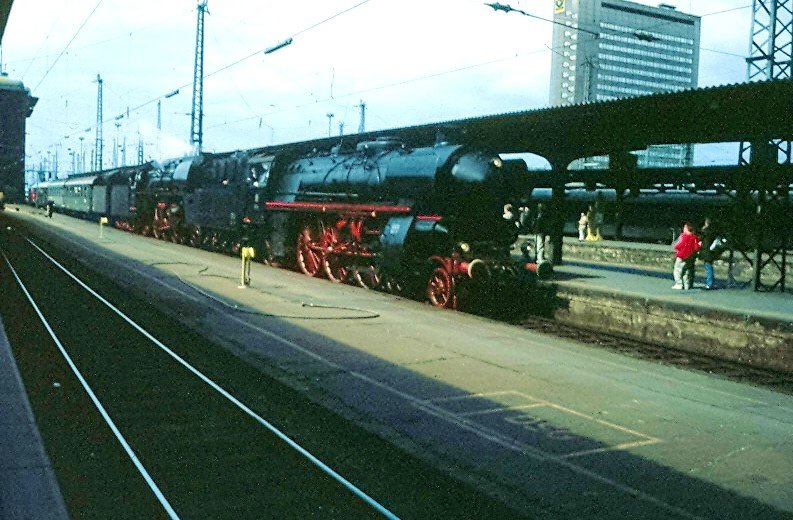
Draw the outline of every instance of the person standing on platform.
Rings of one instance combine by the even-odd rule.
[[[673,246],[675,251],[675,261],[673,269],[673,276],[675,283],[671,289],[684,290],[689,290],[693,288],[696,257],[701,245],[700,239],[694,231],[692,223],[686,222],[683,226],[681,234]]]
[[[703,263],[705,271],[705,289],[710,290],[714,288],[715,279],[713,263],[716,258],[715,252],[712,247],[717,236],[716,232],[711,222],[710,218],[706,217],[703,225],[700,231],[701,245],[698,255],[698,257]]]
[[[705,289],[710,290],[715,289],[715,276],[713,263],[724,253],[726,239],[720,235],[717,228],[713,226],[710,218],[706,218],[700,234],[701,238],[701,247],[698,256],[700,260],[702,260],[705,271]]]
[[[531,217],[530,210],[528,206],[524,204],[518,208],[518,218],[519,230],[520,234],[528,234],[531,224]]]
[[[241,259],[241,280],[239,288],[245,288],[250,286],[251,282],[251,263],[255,256],[255,250],[252,246],[252,235],[251,222],[250,218],[246,216],[242,220],[240,239],[239,243]]]
[[[578,222],[578,236],[579,234],[578,240],[583,242],[586,238],[588,224],[588,218],[586,212],[581,212]]]
[[[586,240],[591,241],[597,241],[602,240],[601,229],[604,219],[604,215],[600,201],[600,194],[598,197],[594,205],[590,205],[586,213],[587,223],[587,229]]]
[[[596,241],[602,240],[602,236],[601,232],[604,221],[604,213],[602,197],[600,193],[598,193],[594,204],[594,220],[589,220],[589,225]]]
[[[536,257],[535,262],[539,264],[545,261],[545,243],[548,230],[548,217],[545,211],[544,205],[542,203],[538,203],[534,221],[535,245],[535,253]]]
[[[587,231],[585,239],[589,241],[595,240],[595,236],[593,232],[593,228],[595,220],[595,210],[593,205],[589,205],[586,213],[587,223]]]
[[[525,235],[531,232],[531,213],[529,208],[525,203],[518,208],[518,227],[520,235]],[[530,252],[532,248],[529,240],[524,240],[520,246],[521,252],[525,261],[529,262],[531,258]]]

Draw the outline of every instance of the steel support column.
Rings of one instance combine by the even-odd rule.
[[[550,212],[550,232],[551,260],[553,265],[557,266],[563,264],[563,240],[565,216],[564,212],[566,195],[565,191],[564,174],[566,173],[567,163],[561,165],[557,164],[552,164],[552,174],[551,178],[554,179],[552,187],[552,194]]]
[[[788,207],[790,184],[773,182],[775,165],[792,163],[793,145],[790,141],[775,140],[765,143],[740,143],[739,164],[746,166],[755,166],[748,171],[763,178],[758,180],[763,187],[756,192],[756,209],[754,234],[757,239],[753,254],[749,256],[743,251],[744,257],[752,263],[753,271],[752,289],[757,290],[785,289],[786,261],[787,249],[790,239],[790,230],[783,228],[773,235],[767,227],[770,222],[768,205],[784,199],[784,207]],[[774,79],[791,79],[793,63],[793,0],[754,0],[749,55],[747,59],[747,82]],[[763,269],[770,264],[779,268],[779,278],[773,283],[763,283]]]

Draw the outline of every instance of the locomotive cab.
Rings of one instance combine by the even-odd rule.
[[[514,226],[504,220],[503,213],[504,204],[510,201],[516,195],[510,192],[510,184],[506,178],[508,174],[503,167],[503,162],[497,155],[477,152],[463,154],[451,169],[451,179],[448,190],[454,206],[449,213],[455,217],[456,230],[460,238],[475,242],[490,242],[499,247],[506,247],[511,245],[515,238],[512,230]]]
[[[440,307],[458,307],[462,293],[482,293],[485,288],[494,284],[508,285],[518,272],[510,257],[510,248],[516,237],[516,227],[513,221],[504,220],[503,205],[517,195],[511,191],[508,176],[511,172],[503,168],[503,162],[497,155],[483,151],[468,151],[460,148],[438,172],[430,212],[434,217],[419,215],[405,238],[405,257],[418,261],[426,259],[417,274],[427,280],[426,296],[433,305]]]

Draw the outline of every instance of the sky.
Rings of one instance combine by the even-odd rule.
[[[365,129],[369,131],[548,107],[553,0],[501,0],[538,18],[496,11],[477,0],[309,0],[301,2],[258,0],[209,0],[205,21],[203,150],[221,152],[304,140],[359,131],[361,103],[365,103]],[[196,0],[15,0],[2,43],[2,68],[11,78],[21,80],[39,100],[27,124],[27,168],[50,164],[57,153],[61,176],[81,169],[80,149],[89,170],[96,134],[98,74],[103,80],[103,127],[105,168],[112,165],[114,141],[117,164],[137,162],[138,143],[142,141],[145,160],[174,157],[190,152],[192,89],[196,36]],[[699,85],[704,87],[744,82],[750,36],[751,0],[663,0],[681,11],[702,16]],[[293,43],[269,54],[261,52],[290,38]],[[637,1],[642,4],[657,5],[659,1]]]

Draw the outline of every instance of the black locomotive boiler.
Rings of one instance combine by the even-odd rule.
[[[277,258],[292,259],[299,270],[309,276],[323,275],[335,282],[351,279],[366,287],[398,287],[409,292],[423,292],[433,305],[439,307],[457,307],[463,294],[476,299],[477,289],[495,284],[509,285],[522,271],[510,258],[510,248],[515,239],[514,226],[503,219],[503,206],[514,193],[509,169],[496,153],[444,143],[427,147],[409,148],[394,140],[381,139],[377,141],[359,143],[354,151],[312,155],[290,162],[283,171],[276,168],[271,172],[264,204],[268,218],[269,254]]]

